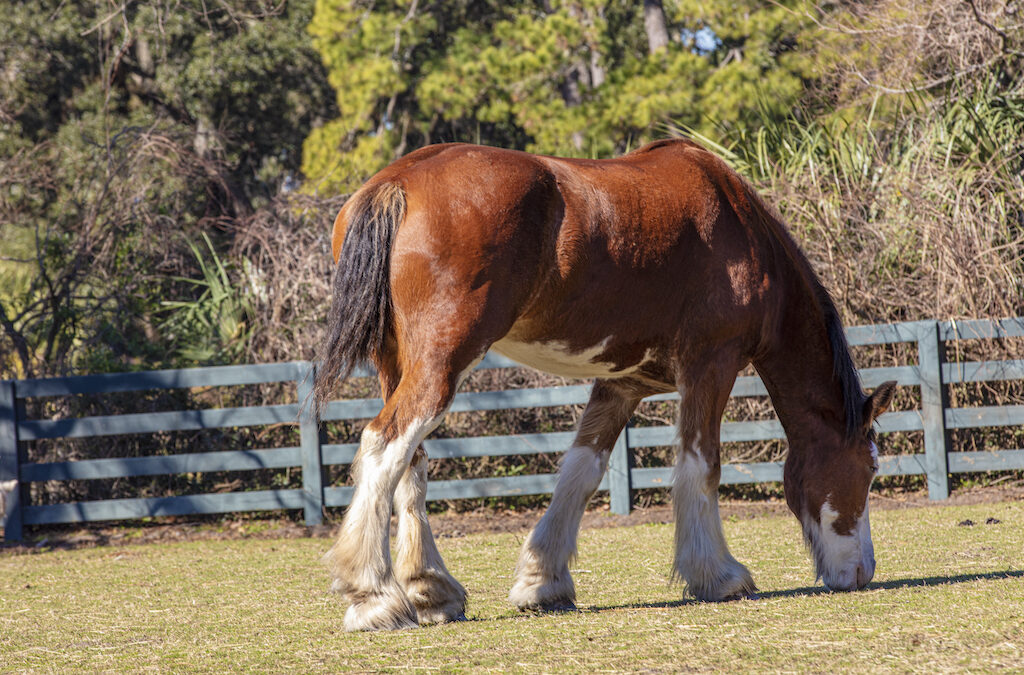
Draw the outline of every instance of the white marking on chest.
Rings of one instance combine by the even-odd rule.
[[[612,338],[607,336],[600,344],[578,351],[572,351],[566,341],[521,342],[510,335],[492,345],[492,349],[511,359],[542,371],[567,377],[589,378],[594,377],[613,378],[626,376],[635,373],[643,364],[652,359],[652,350],[648,350],[640,362],[621,369],[615,363],[596,360],[605,351]]]

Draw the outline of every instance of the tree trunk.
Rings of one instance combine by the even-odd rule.
[[[649,46],[649,53],[654,53],[668,44],[669,38],[664,10],[661,0],[644,0],[644,24]]]

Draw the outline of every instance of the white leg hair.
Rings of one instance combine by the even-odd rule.
[[[399,479],[409,463],[414,450],[422,440],[440,421],[439,417],[431,420],[416,419],[397,437],[387,444],[379,433],[368,427],[363,432],[354,470],[356,488],[353,500],[346,511],[337,542],[324,557],[334,577],[331,589],[340,593],[350,604],[344,618],[344,626],[347,631],[393,629],[417,626],[417,613],[393,575],[390,555],[389,534],[392,500]]]
[[[710,482],[710,469],[700,449],[700,434],[698,433],[691,448],[681,448],[675,470],[673,492],[675,519],[675,545],[674,576],[686,582],[688,591],[698,600],[715,601],[753,595],[756,591],[750,572],[729,553],[719,515],[717,485]]]
[[[6,508],[8,495],[13,493],[18,485],[18,480],[10,480],[8,481],[0,481],[0,520],[6,515]]]
[[[464,618],[466,595],[464,588],[449,573],[437,549],[426,513],[427,457],[421,449],[415,452],[412,461],[400,480],[395,493],[394,504],[398,517],[397,544],[396,577],[416,611],[418,621],[421,625],[446,622]]]
[[[575,608],[575,590],[568,566],[576,554],[576,541],[582,515],[589,499],[597,488],[606,469],[609,453],[575,445],[567,451],[562,461],[557,484],[550,505],[538,524],[524,542],[516,568],[514,584],[509,595],[510,602],[520,609],[566,610]]]

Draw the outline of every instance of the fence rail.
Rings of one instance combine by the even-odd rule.
[[[15,481],[6,501],[5,538],[13,542],[22,539],[23,526],[158,516],[302,508],[308,525],[321,522],[324,508],[348,505],[353,488],[325,485],[325,466],[352,463],[358,444],[327,444],[320,422],[371,418],[381,409],[381,399],[338,400],[325,406],[319,419],[298,419],[299,404],[291,404],[82,417],[52,420],[26,418],[25,400],[45,397],[183,388],[293,382],[298,402],[308,396],[312,363],[301,362],[0,381],[0,485]],[[1024,379],[1024,360],[946,363],[946,344],[963,340],[1024,337],[1024,317],[994,321],[926,321],[847,328],[850,345],[917,344],[917,364],[860,370],[862,381],[869,388],[891,379],[903,386],[920,387],[920,409],[887,413],[877,420],[880,433],[923,431],[923,453],[881,457],[880,475],[925,475],[932,499],[949,497],[949,473],[1024,469],[1024,449],[1002,449],[985,452],[950,452],[950,430],[1024,425],[1024,405],[949,408],[947,390],[949,384]],[[27,462],[27,443],[43,439],[76,438],[216,428],[259,426],[282,423],[299,425],[300,445],[292,447],[40,463]],[[103,479],[136,476],[298,467],[302,473],[302,488],[147,498],[111,499],[59,504],[30,504],[28,485],[34,482]],[[634,449],[673,444],[675,427],[626,427],[613,448],[607,474],[598,489],[610,491],[612,511],[625,514],[632,508],[633,490],[670,485],[671,468],[633,468]],[[571,445],[571,431],[468,438],[428,439],[423,444],[430,458],[460,458],[559,452]],[[457,394],[451,412],[559,406],[587,403],[590,386],[564,386]],[[426,498],[433,500],[543,494],[553,491],[556,474],[430,481]],[[722,423],[722,442],[759,441],[784,438],[782,426],[776,419]],[[781,481],[782,463],[723,464],[722,484]],[[733,398],[768,395],[758,377],[740,377],[731,392]],[[477,368],[509,368],[518,364],[490,353]],[[647,400],[678,400],[677,394],[664,394]]]

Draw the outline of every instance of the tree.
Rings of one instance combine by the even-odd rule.
[[[608,157],[663,134],[662,126],[670,119],[700,128],[753,123],[765,105],[781,117],[800,99],[806,81],[815,75],[814,63],[797,49],[809,19],[792,9],[805,6],[798,0],[769,5],[749,0],[739,2],[682,0],[638,3],[567,0],[503,3],[492,0],[399,1],[319,0],[310,29],[337,94],[338,117],[311,132],[304,145],[303,167],[311,190],[332,193],[352,190],[377,169],[413,148],[436,141],[467,140],[546,153]],[[698,41],[697,36],[710,36],[711,45]]]
[[[162,363],[187,336],[164,331],[165,299],[187,300],[198,295],[195,285],[180,280],[200,273],[187,243],[208,229],[220,251],[229,248],[235,229],[298,178],[301,143],[316,120],[336,115],[324,71],[304,29],[312,14],[312,0],[275,3],[241,0],[104,4],[85,0],[47,0],[34,3],[12,3],[0,17],[0,82],[0,304],[0,371],[24,375],[125,367],[125,362]]]

